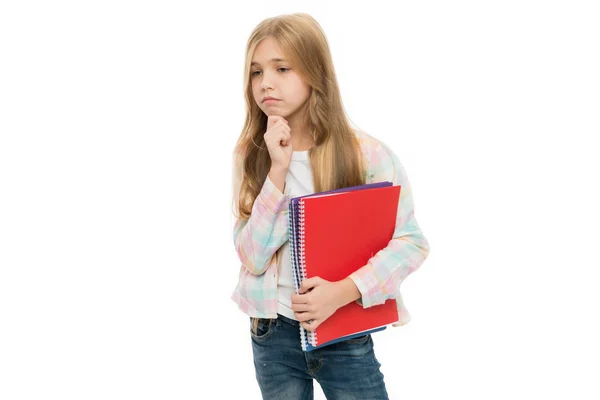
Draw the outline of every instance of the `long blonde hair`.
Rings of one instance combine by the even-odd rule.
[[[323,191],[364,184],[366,178],[362,155],[358,141],[344,110],[327,39],[319,23],[310,15],[303,13],[296,13],[268,18],[259,23],[252,32],[247,42],[244,73],[245,100],[247,113],[244,127],[236,144],[233,156],[236,163],[234,167],[234,185],[239,185],[239,188],[234,187],[234,209],[237,213],[236,217],[242,220],[249,219],[253,204],[261,189],[271,166],[271,160],[263,137],[267,126],[267,115],[259,108],[254,99],[251,81],[251,62],[255,49],[263,39],[270,37],[277,43],[291,64],[310,88],[310,94],[305,106],[305,124],[314,144],[309,151],[315,192]],[[279,250],[275,256],[279,258]]]

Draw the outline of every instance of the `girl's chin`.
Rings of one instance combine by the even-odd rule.
[[[280,116],[284,118],[288,118],[287,117],[283,112],[279,112],[276,110],[270,110],[264,114],[268,115],[266,116]]]

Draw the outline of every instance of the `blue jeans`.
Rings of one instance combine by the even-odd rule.
[[[370,334],[330,345],[308,352],[302,352],[300,341],[299,322],[278,314],[278,319],[259,319],[257,333],[250,330],[256,376],[263,399],[313,399],[313,378],[319,383],[327,399],[358,399],[362,400],[373,399],[388,399],[383,376],[379,369],[381,365],[375,357],[373,340]]]

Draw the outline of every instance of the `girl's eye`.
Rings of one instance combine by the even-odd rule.
[[[289,68],[281,67],[277,69],[280,70],[286,70],[283,72],[289,71]],[[251,76],[257,76],[255,75],[261,71],[255,71],[251,73]]]

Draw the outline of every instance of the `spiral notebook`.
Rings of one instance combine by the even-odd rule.
[[[337,281],[343,279],[366,264],[371,257],[386,246],[393,237],[395,226],[397,209],[401,187],[393,186],[391,182],[380,182],[357,186],[291,198],[289,205],[288,221],[290,244],[290,253],[296,294],[302,281],[311,277],[318,276],[329,281]],[[309,351],[341,341],[383,330],[388,325],[399,321],[395,299],[389,299],[383,304],[370,307],[365,309],[356,302],[352,302],[339,309],[314,331],[309,331],[300,326],[301,345],[304,351]]]

